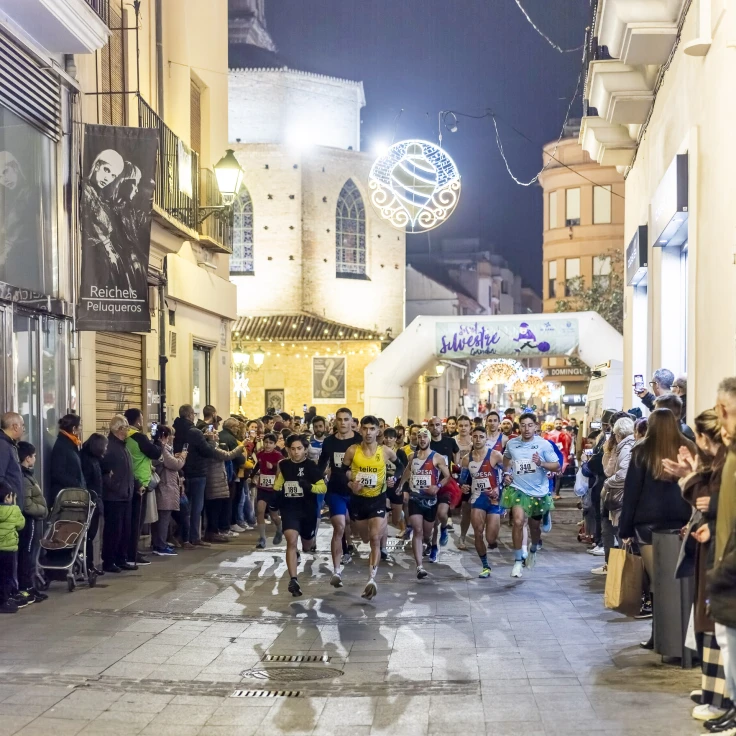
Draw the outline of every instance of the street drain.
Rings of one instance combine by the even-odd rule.
[[[288,663],[313,663],[322,662],[327,663],[330,661],[330,657],[326,654],[320,655],[278,655],[266,654],[262,659],[263,662]]]
[[[237,690],[232,693],[230,697],[239,698],[261,698],[284,697],[301,697],[301,691],[271,690]]]
[[[257,680],[269,680],[285,682],[300,681],[314,681],[332,679],[343,675],[342,671],[334,668],[288,667],[276,667],[274,668],[262,668],[246,670],[241,673],[241,677]]]

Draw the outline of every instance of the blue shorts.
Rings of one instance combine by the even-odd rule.
[[[486,512],[488,514],[503,514],[504,508],[498,504],[494,504],[488,496],[482,493],[472,504],[472,509],[479,509]]]
[[[328,492],[325,497],[325,503],[329,506],[330,516],[343,516],[348,517],[349,513],[349,509],[350,497],[334,492]]]

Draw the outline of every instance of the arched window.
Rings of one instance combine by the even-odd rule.
[[[341,277],[366,276],[366,226],[364,202],[358,189],[354,182],[350,178],[344,185],[338,198],[336,212],[336,276]]]
[[[233,252],[230,259],[230,273],[236,275],[252,275],[254,271],[253,242],[253,215],[252,202],[248,190],[243,186],[240,193],[235,199],[233,205]]]

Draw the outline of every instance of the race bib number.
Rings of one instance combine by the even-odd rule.
[[[358,472],[355,479],[362,487],[367,488],[376,488],[378,481],[378,477],[376,473],[362,472]]]
[[[535,474],[538,469],[536,464],[530,460],[525,460],[521,461],[516,461],[514,471],[516,475]]]
[[[487,493],[491,491],[491,486],[490,479],[486,478],[475,478],[472,482],[471,488],[473,493]]]
[[[302,487],[300,483],[296,481],[286,481],[284,484],[284,494],[286,498],[298,498],[304,496],[304,492]]]
[[[431,473],[419,473],[412,475],[411,484],[412,491],[419,492],[424,491],[430,488],[432,484],[431,481]]]
[[[273,488],[275,480],[275,476],[269,475],[260,475],[260,486],[263,488]]]
[[[346,452],[333,452],[333,462],[336,468],[341,467]]]

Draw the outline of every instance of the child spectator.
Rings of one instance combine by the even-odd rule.
[[[5,480],[0,480],[0,613],[17,613],[19,606],[12,594],[15,584],[15,577],[14,573],[16,562],[19,541],[18,532],[25,526],[25,520],[20,509],[16,504],[16,495],[10,485]]]
[[[24,484],[23,505],[22,513],[25,519],[25,525],[19,534],[18,563],[18,585],[21,604],[46,600],[48,596],[36,590],[34,586],[34,573],[43,527],[43,521],[48,515],[48,507],[42,490],[34,476],[34,469],[36,462],[36,447],[30,443],[22,441],[18,442],[18,452]]]

